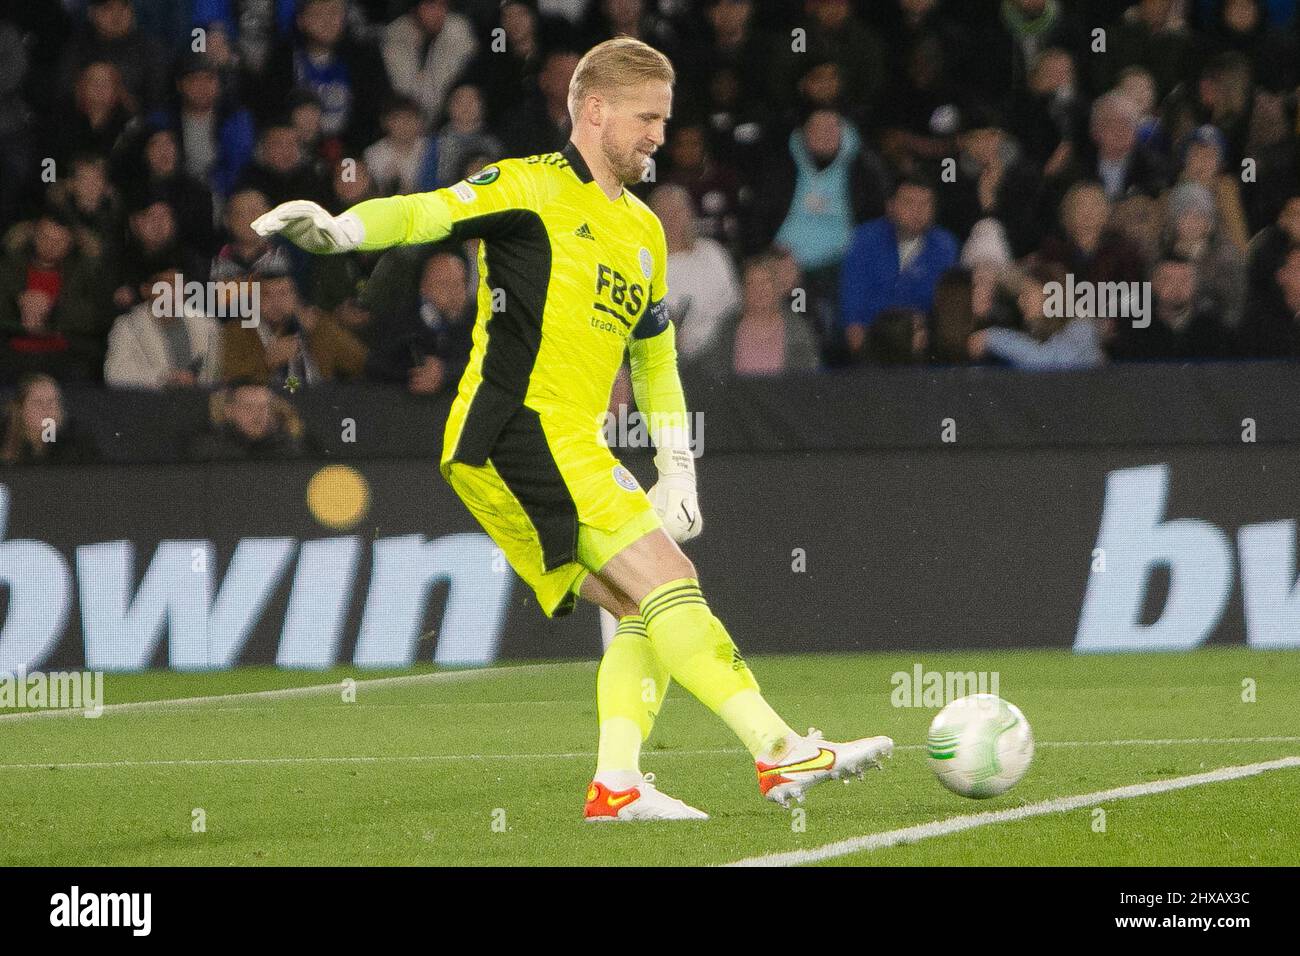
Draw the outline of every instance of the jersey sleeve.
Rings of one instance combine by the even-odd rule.
[[[365,252],[397,245],[416,244],[452,239],[490,238],[509,229],[521,213],[537,209],[537,180],[530,168],[516,161],[504,160],[450,186],[430,192],[367,200],[347,210],[364,226],[364,238],[358,247]]]
[[[657,447],[675,447],[689,439],[686,403],[678,369],[674,327],[670,319],[667,303],[667,250],[662,228],[656,219],[655,261],[650,283],[649,305],[628,340],[632,383],[637,407],[648,422],[652,439]]]

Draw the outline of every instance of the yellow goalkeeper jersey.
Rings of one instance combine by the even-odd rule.
[[[630,348],[639,406],[649,413],[685,413],[677,372],[674,334],[665,303],[667,252],[662,225],[648,207],[626,189],[613,201],[605,195],[572,142],[563,151],[501,161],[456,184],[432,192],[363,202],[351,210],[366,228],[362,250],[443,240],[479,239],[479,283],[472,353],[449,418],[442,460],[483,466],[505,424],[522,404],[538,413],[552,441],[596,442],[625,351]]]

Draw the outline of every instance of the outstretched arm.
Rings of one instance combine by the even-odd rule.
[[[503,162],[449,187],[430,192],[365,200],[336,217],[314,202],[303,200],[288,201],[253,221],[252,228],[261,236],[281,235],[310,253],[322,254],[376,250],[398,245],[434,242],[454,236],[458,239],[489,237],[496,230],[509,227],[510,219],[499,214],[533,208],[532,181],[526,171],[513,162]]]

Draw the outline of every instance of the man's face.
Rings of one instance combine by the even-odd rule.
[[[253,191],[245,191],[235,194],[229,201],[226,212],[226,226],[235,242],[250,244],[261,242],[261,238],[251,228],[252,221],[269,211],[269,205],[260,193]]]
[[[45,420],[52,420],[57,427],[63,423],[63,410],[60,392],[54,383],[42,379],[31,386],[21,411],[28,435],[36,435],[43,432]]]
[[[273,421],[270,390],[264,386],[249,385],[235,389],[227,406],[227,417],[238,431],[251,440],[259,440],[265,438],[272,430]]]
[[[268,167],[279,172],[290,172],[301,162],[300,144],[296,130],[292,127],[274,127],[265,133],[263,141],[263,160]]]
[[[60,263],[70,253],[72,242],[72,235],[70,230],[60,223],[47,219],[38,221],[33,240],[36,257],[45,263]]]
[[[823,29],[830,30],[839,29],[849,18],[850,10],[848,0],[810,0],[809,11]]]
[[[291,278],[287,277],[264,278],[259,283],[260,306],[260,317],[273,327],[277,327],[297,311],[298,305],[295,286]]]
[[[1101,153],[1109,158],[1126,154],[1131,151],[1136,139],[1136,130],[1131,123],[1116,115],[1108,112],[1098,117],[1093,130],[1094,139]]]
[[[129,0],[113,0],[109,2],[91,7],[88,12],[89,19],[96,32],[105,39],[110,40],[120,39],[131,32],[134,22],[133,8]]]
[[[840,146],[841,126],[838,116],[833,112],[822,110],[810,115],[804,127],[805,142],[810,154],[821,160],[831,160],[838,152]]]
[[[633,184],[641,181],[650,164],[652,154],[664,143],[666,122],[671,114],[672,89],[665,81],[647,81],[636,86],[618,91],[600,98],[601,148],[605,159],[623,184]]]
[[[707,15],[716,33],[731,33],[743,29],[750,18],[752,10],[751,0],[721,0],[708,8]]]
[[[131,230],[145,248],[160,249],[170,244],[175,234],[175,220],[171,207],[163,202],[156,202],[131,216]]]
[[[427,33],[433,35],[440,33],[444,26],[449,8],[449,0],[421,0],[415,10],[415,17],[420,27]]]
[[[1152,278],[1152,290],[1158,306],[1165,312],[1181,312],[1191,305],[1195,289],[1195,269],[1191,263],[1175,261],[1164,261],[1157,266]]]
[[[447,320],[457,319],[464,309],[468,294],[465,265],[457,256],[435,255],[427,262],[422,275],[421,293],[434,304]]]
[[[216,73],[210,70],[202,69],[187,74],[179,80],[179,88],[186,107],[197,112],[204,112],[213,108],[219,95],[219,82]]]
[[[174,136],[170,131],[161,131],[151,136],[147,143],[146,150],[146,161],[151,171],[158,175],[169,176],[175,171],[178,159],[177,146]]]
[[[301,11],[298,18],[299,27],[309,40],[322,46],[329,47],[335,46],[343,36],[346,16],[346,10],[344,0],[318,0]]]
[[[928,230],[932,224],[934,213],[934,197],[932,191],[921,186],[910,184],[902,185],[889,203],[890,217],[900,235],[909,238],[920,236]]]

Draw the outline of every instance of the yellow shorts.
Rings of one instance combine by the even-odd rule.
[[[635,478],[594,435],[557,437],[545,432],[534,412],[514,417],[494,443],[489,459],[482,466],[448,459],[441,464],[441,473],[524,581],[534,590],[543,612],[552,618],[572,612],[579,588],[588,573],[599,570],[628,545],[663,525]]]

